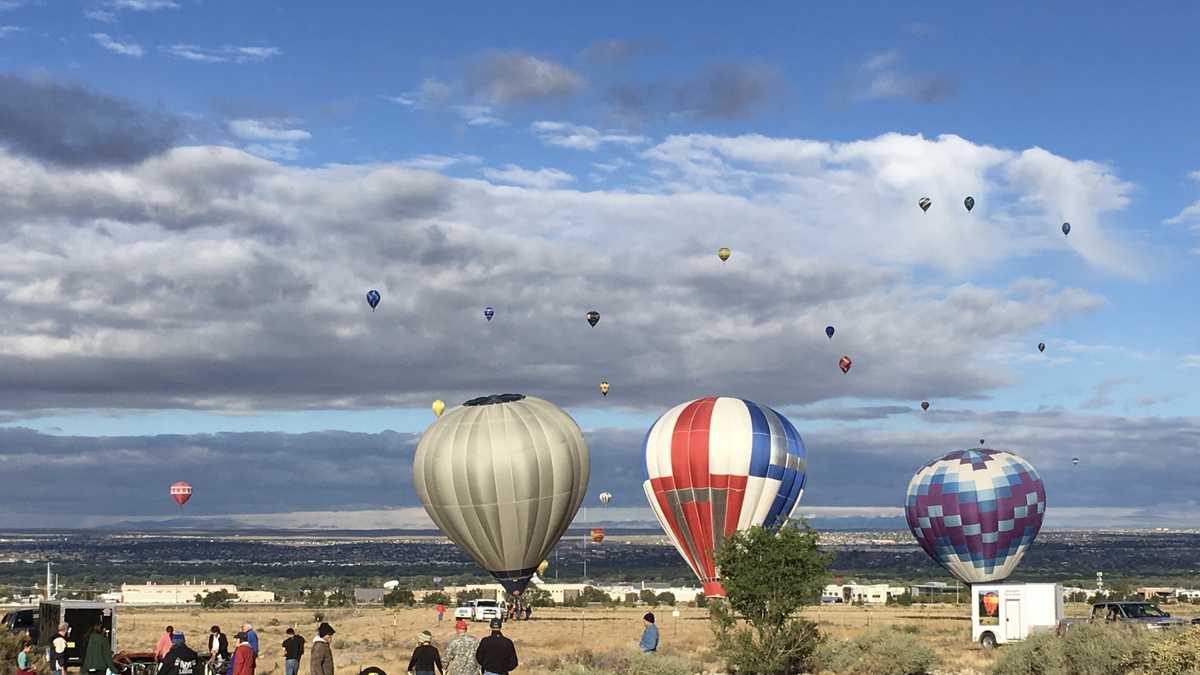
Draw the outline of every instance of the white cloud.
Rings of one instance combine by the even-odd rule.
[[[0,26],[0,39],[10,34],[21,32],[25,32],[27,30],[24,27],[8,25]]]
[[[26,5],[26,0],[0,0],[0,11],[9,11],[20,7]]]
[[[149,12],[165,9],[178,9],[180,6],[178,2],[174,0],[110,0],[108,4],[114,9]]]
[[[501,105],[537,101],[572,96],[584,87],[586,82],[582,76],[560,64],[519,52],[491,52],[480,59],[473,68],[472,85],[477,94],[494,104]]]
[[[612,132],[601,132],[591,127],[561,122],[547,121],[536,121],[530,127],[543,143],[554,146],[584,150],[597,150],[602,144],[633,145],[645,143],[649,140],[643,136]]]
[[[471,126],[485,126],[492,127],[506,125],[505,121],[495,116],[491,106],[481,105],[457,105],[453,107],[457,113],[464,122]]]
[[[1200,201],[1196,201],[1183,209],[1180,213],[1164,222],[1173,225],[1185,225],[1194,230],[1200,230]],[[1190,179],[1200,182],[1200,170],[1187,174]],[[1194,254],[1200,252],[1200,249],[1190,251]]]
[[[290,124],[289,120],[275,120],[239,119],[230,121],[228,125],[231,132],[240,138],[250,140],[289,141],[293,142],[311,139],[311,134],[306,130],[295,128],[289,128]]]
[[[104,9],[94,8],[85,11],[84,16],[90,19],[106,23],[115,23],[117,20],[116,13]]]
[[[481,164],[482,158],[471,155],[460,155],[452,156],[425,154],[401,161],[400,165],[411,168],[439,171],[458,164]]]
[[[226,45],[219,47],[211,48],[182,43],[178,43],[162,48],[170,55],[187,60],[208,63],[239,63],[260,62],[281,55],[283,51],[277,47],[261,46],[242,46]]]
[[[483,175],[491,180],[540,189],[551,189],[575,180],[574,176],[561,170],[552,168],[544,168],[536,170],[528,170],[512,164],[508,164],[502,169],[488,168],[483,170]]]
[[[94,33],[92,36],[100,46],[107,50],[118,54],[135,57],[139,58],[144,55],[144,51],[142,47],[135,43],[124,43],[116,41],[107,34],[103,33]]]
[[[864,80],[856,86],[858,99],[867,100],[905,98],[920,102],[931,103],[942,101],[952,96],[956,88],[956,84],[952,77],[944,75],[934,75],[916,76],[901,72],[897,68],[904,55],[900,50],[894,49],[875,54],[863,62],[862,69]]]
[[[1180,365],[1187,368],[1200,368],[1200,354],[1188,354],[1181,357],[1180,361]]]
[[[450,86],[438,80],[430,78],[423,81],[420,88],[415,91],[407,92],[399,96],[384,97],[388,100],[406,106],[418,108],[434,108],[445,104],[451,98],[452,90]]]

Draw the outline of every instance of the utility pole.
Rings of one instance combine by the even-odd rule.
[[[53,581],[53,575],[51,570],[52,564],[49,560],[46,564],[46,576],[45,599],[50,601],[53,597],[52,591]]]

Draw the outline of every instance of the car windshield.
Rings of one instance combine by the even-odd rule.
[[[496,601],[492,600],[477,600],[477,606],[482,607],[496,607],[497,605]]]
[[[1169,615],[1153,605],[1147,604],[1137,604],[1133,605],[1126,605],[1124,608],[1126,615],[1131,618],[1157,618],[1168,617]]]

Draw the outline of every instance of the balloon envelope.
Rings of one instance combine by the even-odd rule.
[[[193,487],[188,483],[183,481],[179,481],[172,484],[169,489],[169,493],[172,499],[181,507],[189,501],[193,493]]]
[[[852,365],[852,361],[849,356],[843,355],[839,360],[838,364],[840,368],[844,374],[848,372]]]
[[[606,381],[602,381],[599,386],[599,389],[602,395],[606,396],[610,388],[610,384]]]
[[[366,295],[368,305],[374,310],[377,306],[381,299],[381,294],[376,290],[369,290]]]
[[[718,254],[719,258],[723,261],[727,261],[731,255],[731,251],[728,247],[723,247],[719,249]]]
[[[964,205],[967,211],[970,212],[975,204],[975,200],[971,196],[967,196],[964,200]]]
[[[589,324],[594,327],[600,319],[600,315],[598,311],[593,310],[587,312],[586,317]]]
[[[494,316],[495,312],[494,308],[490,306],[486,306],[483,311],[485,318],[490,322]]]
[[[414,487],[428,514],[442,532],[500,582],[509,593],[522,593],[536,569],[568,528],[586,494],[590,468],[588,450],[579,427],[569,415],[547,400],[516,394],[505,394],[472,399],[446,413],[425,432],[418,444],[413,463]]]
[[[1069,222],[1064,222],[1061,228],[1064,236],[1068,235],[1071,230],[1071,226]]]
[[[441,417],[445,408],[445,403],[440,398],[432,403],[431,408],[434,413],[436,417]]]
[[[1038,347],[1039,352],[1044,352],[1046,347],[1045,343],[1039,343],[1037,349]]]
[[[828,338],[832,338],[835,332],[834,326],[830,325],[825,328],[825,332]]]
[[[606,492],[601,492],[598,498],[602,505],[608,505],[612,501],[613,497],[610,492],[604,491]]]
[[[593,528],[590,532],[590,536],[593,543],[599,544],[604,540],[605,536],[605,532],[603,528]]]
[[[685,402],[664,413],[649,430],[644,445],[647,473],[644,488],[648,501],[668,537],[702,583],[706,596],[724,597],[713,554],[734,532],[756,526],[776,528],[788,520],[800,501],[805,484],[807,463],[804,444],[794,426],[783,416],[771,409],[739,398],[711,397]]]
[[[908,486],[905,511],[908,524],[922,548],[955,577],[968,584],[1003,581],[1011,574],[1040,529],[1045,512],[1046,496],[1042,480],[1032,465],[1022,458],[1008,452],[980,448],[952,452],[927,464],[916,473]]]
[[[544,575],[549,568],[550,564],[548,560],[543,560],[538,566],[536,571],[540,575]]]
[[[927,197],[922,197],[918,202],[919,207],[921,208],[923,212],[927,211],[931,204],[931,199]]]
[[[928,401],[924,401],[920,404],[922,409],[927,411],[930,405]]]

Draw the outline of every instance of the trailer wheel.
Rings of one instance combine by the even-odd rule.
[[[992,650],[998,645],[995,636],[990,632],[984,632],[980,639],[980,645],[986,650]]]

